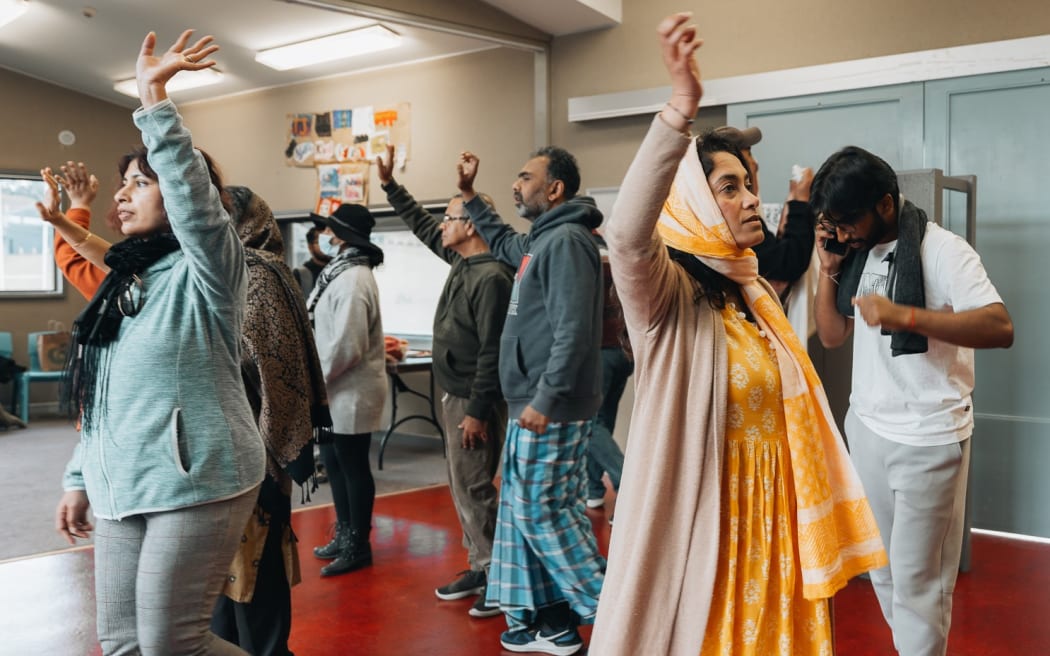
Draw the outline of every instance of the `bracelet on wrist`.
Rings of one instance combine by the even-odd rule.
[[[666,105],[668,107],[685,121],[687,125],[692,125],[694,121],[694,117],[689,117],[676,107],[670,102],[667,102]]]
[[[825,270],[820,270],[820,274],[826,277],[830,280],[837,285],[840,283],[838,279],[842,271],[838,271],[834,273],[830,274],[824,271]]]
[[[93,235],[89,230],[84,237],[78,242],[72,244],[73,248],[79,248],[83,246]]]

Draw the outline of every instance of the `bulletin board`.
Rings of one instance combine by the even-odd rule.
[[[342,203],[368,204],[369,167],[378,155],[385,155],[388,145],[394,145],[395,170],[403,170],[410,156],[411,108],[409,103],[403,102],[390,107],[377,108],[366,106],[317,112],[290,114],[286,116],[287,132],[283,156],[288,167],[316,168],[318,183],[314,213],[328,216]]]

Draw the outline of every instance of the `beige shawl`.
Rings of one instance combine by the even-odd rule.
[[[656,118],[629,170],[605,230],[614,275],[637,360],[634,405],[623,481],[618,498],[617,523],[611,542],[609,562],[590,651],[601,656],[649,654],[697,655],[700,651],[710,606],[718,559],[721,457],[725,422],[727,364],[724,328],[719,315],[705,302],[696,303],[698,287],[693,279],[670,260],[663,242],[654,230],[679,164],[686,152],[695,159],[694,143]],[[760,278],[758,288],[771,292]]]

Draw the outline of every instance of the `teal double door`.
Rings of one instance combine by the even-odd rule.
[[[940,168],[948,175],[977,175],[977,251],[1013,318],[1016,339],[1013,348],[976,352],[975,420],[970,494],[974,527],[1050,537],[1050,290],[1045,280],[1050,277],[1050,103],[1050,69],[1031,70],[734,105],[727,109],[728,124],[740,127],[755,125],[762,129],[763,141],[754,148],[764,202],[781,202],[786,194],[792,164],[818,167],[830,153],[846,145],[859,145],[883,157],[897,170]],[[827,352],[811,339],[811,350],[840,423],[848,403],[851,360],[849,346]],[[965,237],[965,198],[950,192],[944,198],[943,226]]]

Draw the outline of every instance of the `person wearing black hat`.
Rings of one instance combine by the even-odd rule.
[[[335,534],[329,543],[314,549],[315,557],[333,560],[321,570],[322,577],[347,573],[371,565],[372,555],[369,540],[376,486],[369,465],[370,433],[380,428],[388,386],[385,364],[384,337],[380,315],[378,292],[372,269],[383,262],[383,251],[368,240],[376,221],[366,207],[354,204],[343,204],[329,217],[311,214],[311,218],[325,225],[324,233],[340,251],[321,272],[306,304],[314,325],[317,348],[327,387],[333,427],[333,440],[321,446],[321,457],[329,477],[337,518]]]

